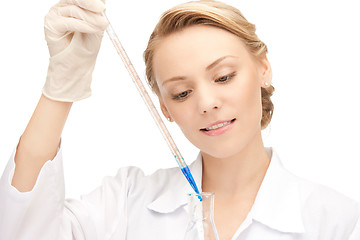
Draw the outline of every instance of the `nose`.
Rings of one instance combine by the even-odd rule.
[[[217,93],[213,89],[209,88],[201,88],[203,89],[198,89],[198,105],[199,113],[202,114],[207,114],[215,110],[217,110],[221,108],[221,100]]]

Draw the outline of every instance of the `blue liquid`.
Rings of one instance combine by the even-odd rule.
[[[201,194],[200,193],[197,187],[196,182],[195,182],[191,173],[188,167],[189,166],[185,166],[187,167],[181,168],[181,170],[193,189],[197,194]],[[202,200],[202,199],[200,195],[199,198],[201,202]]]
[[[188,167],[189,166],[185,166],[187,167],[181,168],[181,170],[190,184],[191,186],[197,194],[200,194],[196,184],[190,171]]]

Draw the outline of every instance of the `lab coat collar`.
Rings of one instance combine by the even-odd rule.
[[[301,210],[300,187],[298,178],[286,170],[283,166],[277,153],[271,148],[266,148],[267,153],[271,160],[270,164],[264,178],[256,198],[252,209],[249,214],[251,215],[252,219],[264,224],[273,229],[284,232],[303,233],[304,229],[302,218]]]
[[[248,217],[250,221],[257,221],[273,229],[283,232],[294,232],[299,233],[304,232],[304,228],[301,214],[300,191],[297,178],[287,171],[283,166],[276,152],[271,148],[266,148],[267,153],[271,161],[256,198]],[[167,185],[167,189],[146,207],[152,210],[161,213],[170,213],[181,207],[185,207],[188,201],[188,194],[193,191],[180,171],[177,171],[171,180],[172,184]],[[202,160],[201,153],[199,153],[196,160],[189,166],[191,172],[195,180],[200,192],[201,192],[202,174]]]

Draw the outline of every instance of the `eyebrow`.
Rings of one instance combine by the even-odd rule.
[[[224,60],[228,58],[238,58],[238,57],[230,55],[226,55],[228,56],[224,56],[219,58],[206,67],[205,70],[208,71],[215,67],[217,65]],[[173,77],[164,81],[162,84],[163,85],[164,85],[169,82],[174,81],[184,80],[188,77],[182,76],[176,76],[174,77]]]
[[[220,57],[220,58],[216,60],[212,63],[206,67],[206,71],[208,71],[213,68],[217,65],[222,61],[228,58],[238,58],[236,57],[231,55],[227,55],[227,56]]]

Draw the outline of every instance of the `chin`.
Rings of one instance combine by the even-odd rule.
[[[253,144],[257,145],[258,142],[261,141],[261,134],[259,129],[252,131],[243,131],[242,134],[239,134],[235,137],[230,137],[226,139],[220,139],[216,141],[207,142],[203,141],[197,146],[201,152],[210,156],[214,158],[222,159],[231,157],[236,155],[243,151],[248,147]]]
[[[217,144],[217,146],[199,148],[201,152],[214,158],[222,159],[231,157],[242,151],[246,144],[240,144],[238,143],[236,144],[231,145],[227,144]]]

